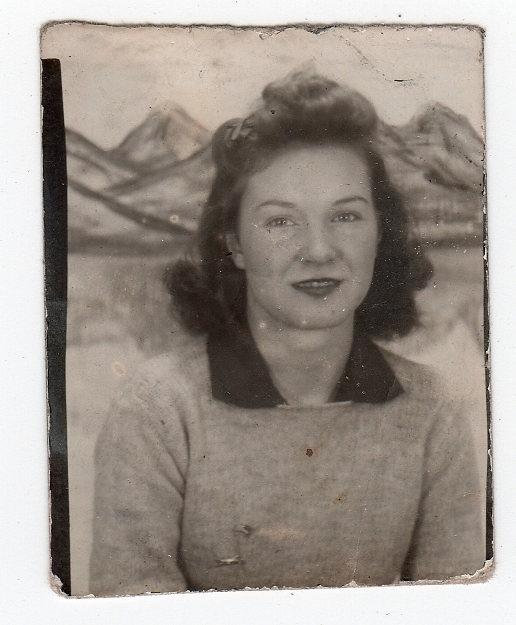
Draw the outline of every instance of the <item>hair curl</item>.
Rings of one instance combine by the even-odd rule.
[[[379,219],[380,235],[372,282],[366,297],[355,313],[355,328],[371,337],[384,338],[407,334],[417,323],[418,317],[413,294],[425,286],[431,274],[431,266],[419,246],[410,244],[407,215],[401,197],[389,180],[382,157],[375,148],[379,120],[372,104],[358,92],[313,72],[298,71],[265,87],[260,105],[247,118],[230,120],[219,127],[212,138],[212,153],[216,171],[211,191],[202,216],[198,233],[199,264],[182,259],[167,271],[166,283],[174,301],[174,307],[185,327],[195,333],[221,331],[229,324],[244,321],[246,313],[246,287],[245,272],[235,267],[226,244],[226,233],[236,232],[240,202],[249,176],[268,162],[277,151],[299,143],[313,145],[340,144],[353,147],[366,161],[369,171],[374,202]]]

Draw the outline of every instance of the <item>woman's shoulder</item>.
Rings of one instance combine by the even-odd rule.
[[[177,347],[135,364],[133,371],[127,374],[113,395],[96,443],[96,464],[99,471],[104,471],[103,467],[111,467],[120,461],[121,454],[142,454],[155,459],[158,449],[167,449],[166,458],[172,458],[184,471],[187,464],[189,441],[201,422],[203,394],[209,392],[209,376],[207,370],[205,341],[199,337],[178,342]]]
[[[190,335],[185,333],[172,340],[165,350],[142,361],[137,370],[139,377],[147,383],[174,384],[174,381],[187,379],[193,383],[202,379],[207,372],[207,343],[205,335]]]
[[[141,415],[146,414],[147,416],[196,411],[200,399],[210,393],[210,379],[205,337],[201,336],[185,336],[179,337],[163,352],[143,360],[136,364],[133,370],[120,385],[114,401],[118,413],[137,412]]]
[[[384,357],[394,372],[402,388],[403,392],[398,399],[405,404],[405,408],[402,412],[407,426],[411,429],[416,428],[432,437],[439,436],[439,432],[445,436],[456,441],[460,439],[466,440],[469,435],[469,424],[455,404],[452,398],[448,396],[443,387],[441,379],[436,369],[430,366],[409,359],[382,347],[381,351]]]
[[[425,401],[429,399],[436,399],[439,395],[439,382],[437,372],[431,367],[407,358],[388,349],[388,347],[377,345],[382,355],[392,369],[399,383],[405,394],[415,399]]]
[[[430,435],[435,425],[449,418],[455,418],[455,411],[452,406],[448,404],[447,399],[443,393],[436,370],[429,366],[412,360],[381,346],[381,352],[386,361],[393,371],[402,391],[395,400],[397,407],[393,406],[401,424],[413,433],[418,430],[423,437]]]

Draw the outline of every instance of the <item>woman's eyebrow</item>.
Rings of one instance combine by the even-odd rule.
[[[335,206],[345,204],[356,201],[362,201],[366,203],[368,203],[368,202],[367,198],[361,195],[351,195],[353,196],[348,196],[335,200],[332,205]]]
[[[270,198],[262,202],[256,206],[257,209],[262,207],[269,206],[277,206],[283,208],[295,208],[296,204],[292,202],[287,201],[274,198]],[[332,206],[336,206],[346,204],[355,201],[361,201],[367,204],[368,200],[364,196],[358,195],[353,195],[337,199],[332,204]]]
[[[295,208],[295,204],[291,202],[286,201],[272,198],[264,201],[259,204],[256,208],[259,208],[264,207],[269,205],[276,206],[284,208]]]

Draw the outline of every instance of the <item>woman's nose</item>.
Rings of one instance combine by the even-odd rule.
[[[333,242],[331,234],[327,231],[325,227],[321,225],[310,225],[306,227],[305,236],[303,243],[301,252],[302,258],[305,262],[311,262],[320,264],[334,261],[337,256],[337,250]]]

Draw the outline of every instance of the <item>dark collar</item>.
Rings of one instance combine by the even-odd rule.
[[[250,331],[247,327],[238,327],[208,337],[208,355],[210,371],[212,394],[214,398],[229,404],[245,408],[267,408],[287,404],[274,385],[267,366],[255,343]],[[402,392],[402,388],[378,347],[365,336],[356,335],[353,341],[351,352],[344,372],[337,384],[333,396],[333,402],[351,401],[356,402],[381,403],[394,398]]]

